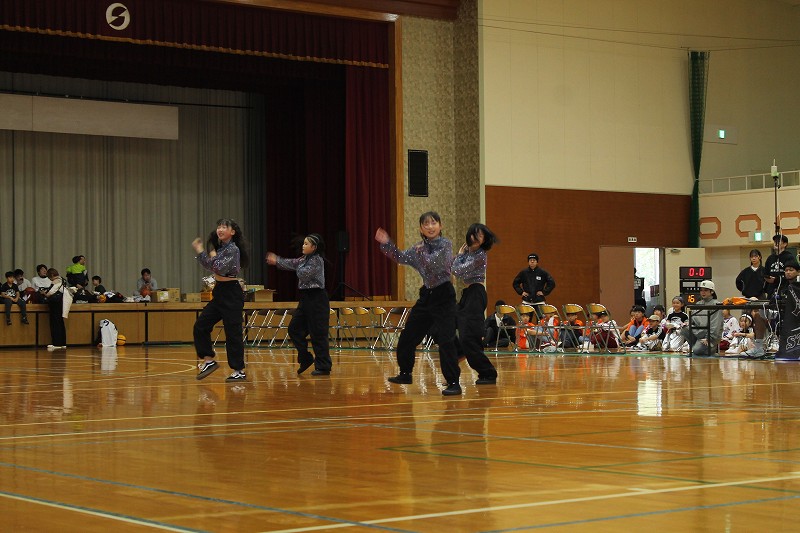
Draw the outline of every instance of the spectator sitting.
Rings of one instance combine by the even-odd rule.
[[[565,349],[580,347],[584,339],[584,323],[578,317],[578,313],[566,313],[567,322],[562,325],[562,333],[561,337],[562,341],[562,347]]]
[[[717,310],[699,310],[693,312],[690,319],[690,327],[682,328],[680,334],[687,342],[689,346],[689,356],[696,355],[712,355],[717,353],[722,331],[722,313]],[[701,300],[698,304],[706,306],[715,305],[719,303],[716,298],[715,286],[712,280],[704,280],[699,283],[699,291]]]
[[[624,326],[622,333],[622,343],[626,346],[635,346],[638,342],[641,335],[647,325],[644,316],[645,310],[643,306],[639,305],[634,305],[631,309],[632,317],[630,322]]]
[[[679,333],[680,329],[688,324],[689,316],[683,311],[684,305],[682,296],[675,296],[672,301],[672,307],[666,317],[664,325],[667,332],[662,342],[662,350],[667,352],[672,351],[676,352],[681,351],[685,341]]]
[[[594,330],[589,337],[589,343],[599,349],[601,348],[610,350],[619,348],[620,342],[618,327],[615,321],[610,319],[606,311],[601,311],[594,314],[594,324],[592,328]],[[587,343],[584,343],[584,352],[588,354],[589,350]]]
[[[52,284],[51,280],[47,276],[47,266],[43,264],[38,264],[36,268],[37,275],[31,280],[35,292],[29,301],[32,303],[44,303],[44,294]]]
[[[517,341],[517,347],[521,349],[526,350],[533,347],[533,337],[535,334],[535,325],[531,321],[531,313],[520,313],[520,327],[518,328]],[[521,327],[526,326],[528,327]]]
[[[66,269],[67,275],[67,281],[69,285],[81,289],[87,287],[89,283],[88,276],[86,269],[86,258],[82,255],[78,255],[72,258],[73,264]]]
[[[23,299],[27,302],[29,301],[32,294],[35,294],[35,290],[32,285],[30,281],[24,277],[24,271],[18,268],[14,272],[15,282],[21,294]]]
[[[105,293],[106,291],[105,287],[102,284],[102,280],[100,276],[95,275],[91,279],[93,292],[97,295]]]
[[[661,349],[661,343],[660,336],[662,332],[661,317],[656,314],[652,314],[648,320],[648,326],[642,333],[639,338],[637,345],[632,348],[632,350],[641,351],[657,351]]]
[[[540,319],[538,327],[535,329],[535,333],[539,349],[546,349],[550,347],[554,348],[558,341],[558,332],[559,320],[555,313],[552,311],[545,312],[543,317]]]
[[[740,330],[739,318],[733,317],[728,309],[722,309],[723,319],[723,331],[719,346],[720,352],[727,351],[735,337],[734,333]]]
[[[15,282],[14,271],[9,271],[5,273],[6,282],[0,286],[0,296],[4,301],[5,306],[6,324],[11,326],[11,307],[15,302],[20,309],[21,315],[21,320],[23,324],[28,324],[26,305],[25,301]]]
[[[754,347],[754,331],[752,327],[752,317],[746,313],[741,315],[738,321],[738,329],[732,333],[732,338],[727,349],[724,353],[726,355],[738,355],[743,352],[750,350]],[[720,350],[722,350],[722,343],[720,343]]]
[[[501,305],[505,305],[504,300],[498,300],[495,305],[495,312],[486,319],[484,325],[484,334],[483,341],[485,347],[507,347],[513,340],[513,332],[509,333],[516,325],[516,321],[510,315],[497,313],[497,308]]]
[[[159,287],[157,281],[152,276],[149,268],[143,268],[141,271],[141,277],[137,281],[137,286],[136,290],[138,294],[144,298],[145,297],[149,296],[152,291],[158,290]]]

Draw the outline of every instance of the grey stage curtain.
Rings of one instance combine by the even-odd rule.
[[[259,165],[247,161],[247,152],[252,150],[253,142],[249,127],[264,120],[252,120],[252,97],[243,93],[122,84],[0,73],[0,90],[45,94],[77,94],[113,100],[169,103],[180,107],[179,141],[174,141],[10,131],[0,131],[0,262],[5,269],[23,268],[28,279],[35,275],[35,264],[42,263],[55,267],[63,274],[75,254],[86,255],[89,275],[100,275],[106,288],[131,295],[142,267],[149,267],[161,287],[180,287],[182,292],[198,292],[203,271],[196,263],[190,243],[195,236],[206,237],[220,217],[231,217],[241,222],[246,236],[257,241],[263,229],[245,227],[245,183],[251,180],[249,173],[259,172]]]

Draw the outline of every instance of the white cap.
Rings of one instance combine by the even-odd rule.
[[[711,290],[715,290],[715,286],[712,280],[704,280],[699,283],[699,288],[703,288]]]

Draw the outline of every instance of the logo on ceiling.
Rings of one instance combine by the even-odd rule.
[[[113,29],[119,31],[126,29],[130,23],[130,14],[128,9],[123,3],[111,3],[106,10],[106,20],[109,26]]]

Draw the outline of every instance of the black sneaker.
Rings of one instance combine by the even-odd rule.
[[[496,378],[480,377],[475,381],[475,385],[492,385],[496,384]]]
[[[10,326],[11,324],[12,326],[12,323],[10,319],[7,319],[6,324]]]
[[[400,373],[396,376],[390,377],[388,379],[389,382],[397,384],[412,384],[412,378],[411,374]]]
[[[21,320],[22,324],[28,325],[29,323],[28,319],[27,317],[23,317]]]
[[[207,362],[201,362],[198,366],[199,370],[200,370],[196,377],[197,380],[201,380],[208,376],[219,368],[219,366],[215,360]]]
[[[235,371],[226,378],[226,382],[242,382],[246,381],[246,373],[242,370]]]
[[[326,370],[319,370],[315,369],[315,370],[311,372],[311,375],[318,376],[326,375],[330,375],[330,371]]]
[[[446,396],[455,395],[460,395],[462,394],[462,390],[459,384],[455,383],[450,385],[445,389],[441,393]]]
[[[313,365],[313,358],[311,361],[307,362],[301,362],[297,372],[298,375],[301,374],[307,369]]]

